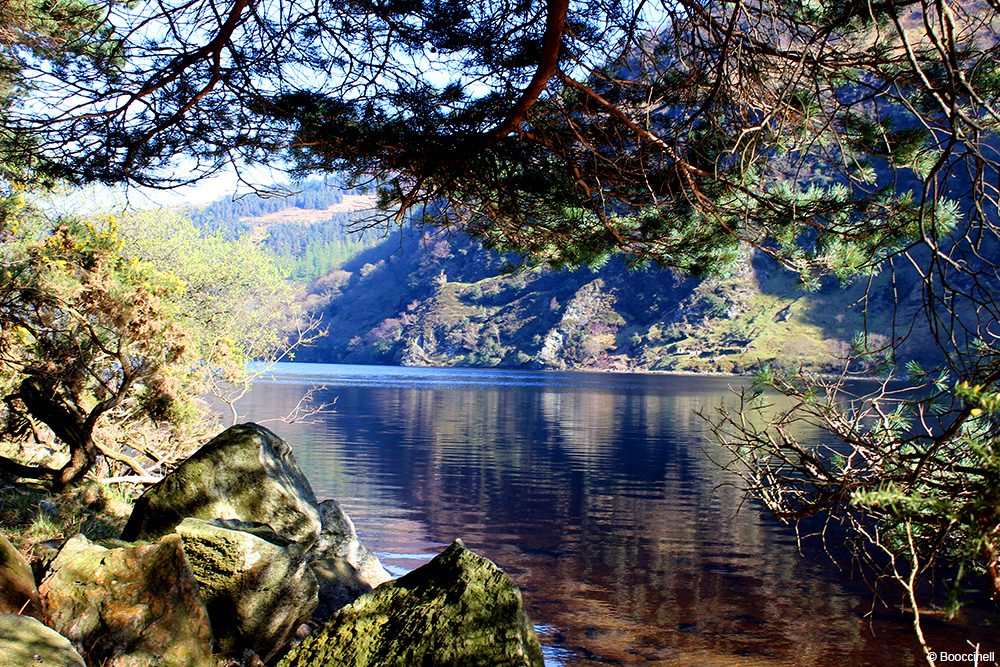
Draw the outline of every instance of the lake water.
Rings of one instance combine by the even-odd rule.
[[[923,662],[906,613],[880,611],[870,618],[871,595],[818,554],[801,555],[793,531],[744,504],[731,476],[719,467],[726,455],[712,446],[699,410],[707,411],[729,397],[734,378],[284,364],[271,381],[259,383],[239,407],[245,420],[261,422],[288,440],[319,498],[336,498],[353,518],[363,539],[396,575],[420,566],[457,537],[504,568],[521,588],[550,665],[915,665]],[[319,398],[336,401],[335,412],[311,423],[264,422],[288,413],[313,384],[326,385]],[[928,618],[925,629],[937,650],[968,650],[965,640],[998,643],[969,629]]]

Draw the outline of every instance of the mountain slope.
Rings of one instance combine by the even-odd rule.
[[[766,364],[839,372],[857,334],[868,327],[868,346],[876,348],[889,341],[892,324],[904,328],[920,309],[919,285],[897,274],[894,285],[884,277],[843,287],[830,283],[813,292],[803,292],[796,277],[761,257],[748,256],[729,276],[698,280],[655,268],[631,270],[618,258],[597,269],[558,270],[542,267],[512,268],[518,257],[502,257],[457,232],[402,229],[387,235],[376,229],[350,233],[371,212],[372,196],[321,182],[306,182],[299,193],[285,200],[254,198],[220,202],[194,213],[202,228],[226,235],[250,234],[289,268],[292,279],[309,283],[302,296],[309,309],[322,314],[330,332],[316,347],[299,352],[300,361],[420,365],[745,372]],[[932,347],[919,332],[900,349],[903,356],[920,358]],[[868,321],[863,320],[858,302],[867,297]]]
[[[856,334],[865,327],[859,310],[852,305],[864,295],[864,282],[841,288],[833,285],[812,293],[802,291],[794,277],[761,258],[748,259],[730,276],[700,281],[660,269],[628,270],[622,261],[613,259],[600,269],[555,270],[537,266],[509,272],[509,261],[458,234],[433,234],[401,231],[310,285],[310,298],[330,325],[330,336],[299,358],[314,361],[447,366],[482,366],[744,372],[766,363],[830,371],[839,370]],[[889,331],[888,317],[868,317],[873,331]],[[885,333],[868,337],[874,344],[888,339]]]

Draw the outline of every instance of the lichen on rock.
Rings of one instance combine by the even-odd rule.
[[[122,535],[125,540],[152,539],[173,531],[176,525],[188,516],[203,519],[231,519],[268,524],[278,534],[307,548],[319,537],[321,525],[317,502],[308,481],[298,466],[287,443],[267,429],[255,424],[241,424],[225,430],[205,445],[157,484],[146,491],[138,501]]]
[[[408,667],[414,665],[468,667],[541,667],[543,663],[540,645],[524,608],[520,592],[507,575],[492,562],[468,550],[457,541],[426,565],[359,598],[333,615],[326,625],[285,656],[279,667]]]
[[[232,655],[250,648],[266,661],[285,646],[298,626],[307,620],[317,605],[317,581],[300,547],[276,534],[266,526],[234,521],[187,518],[177,526],[212,623],[218,651]]]
[[[111,667],[202,667],[210,663],[212,648],[212,633],[208,616],[179,537],[175,534],[165,536],[157,542],[110,549],[91,542],[81,534],[68,540],[52,563],[48,575],[39,587],[43,610],[50,626],[79,645],[85,647],[91,663]]]

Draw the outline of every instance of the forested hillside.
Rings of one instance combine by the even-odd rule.
[[[748,256],[730,274],[701,280],[658,268],[631,269],[615,258],[602,267],[560,270],[543,267],[513,267],[517,257],[502,257],[459,234],[397,232],[376,247],[366,250],[308,286],[308,306],[323,312],[330,334],[298,357],[310,361],[449,366],[482,366],[748,372],[765,364],[839,371],[865,325],[855,302],[864,295],[864,283],[843,288],[832,282],[813,292],[805,292],[794,277],[761,256]],[[891,328],[887,317],[875,322],[870,318],[869,348],[883,346]],[[869,291],[869,301],[890,298],[887,286]],[[907,353],[917,357],[915,345]]]
[[[228,236],[251,235],[288,268],[308,307],[322,315],[330,333],[312,348],[298,352],[298,360],[411,365],[750,372],[765,364],[835,372],[843,369],[843,360],[860,345],[878,350],[890,337],[888,284],[868,290],[868,338],[857,339],[865,327],[858,301],[865,296],[866,280],[845,287],[830,279],[811,291],[804,290],[797,277],[761,255],[747,253],[731,272],[701,280],[656,267],[630,268],[618,257],[597,268],[560,269],[521,265],[520,256],[500,256],[459,232],[421,231],[414,227],[386,235],[385,228],[357,229],[371,212],[350,207],[374,207],[374,197],[343,191],[339,186],[314,180],[286,199],[253,197],[214,203],[193,215],[202,227]],[[920,346],[912,343],[901,352],[918,358]],[[886,317],[879,317],[878,300],[884,300]],[[863,370],[856,359],[853,370]]]
[[[203,207],[192,209],[188,213],[202,233],[217,234],[229,239],[248,236],[259,242],[288,272],[290,278],[297,282],[315,280],[363,250],[379,242],[383,235],[379,230],[364,230],[375,206],[375,197],[360,189],[346,188],[335,179],[306,181],[290,187],[288,193],[275,188],[274,196],[250,195],[239,198],[223,198]]]
[[[250,219],[289,209],[312,210],[322,210],[343,201],[344,192],[339,183],[334,179],[306,181],[292,186],[276,187],[269,195],[264,192],[238,197],[224,197],[202,207],[192,208],[189,213],[195,225],[204,231],[219,233],[228,238],[234,238],[251,232],[253,226]]]

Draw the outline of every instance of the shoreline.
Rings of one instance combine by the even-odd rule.
[[[300,367],[316,366],[362,368],[367,367],[385,369],[443,371],[506,372],[537,374],[579,373],[593,375],[622,375],[724,378],[728,378],[753,381],[755,373],[742,374],[720,371],[667,370],[642,368],[627,369],[584,367],[562,369],[544,368],[531,368],[512,366],[470,366],[458,365],[448,366],[360,363],[313,361],[297,362],[278,362],[270,371],[269,375],[280,374],[281,367],[293,366]],[[851,374],[842,375],[816,372],[813,376],[820,379],[834,379],[841,378],[845,381],[877,383],[880,379],[871,375]],[[254,382],[264,382],[273,381],[272,377],[264,374]],[[295,377],[291,372],[288,376]]]

